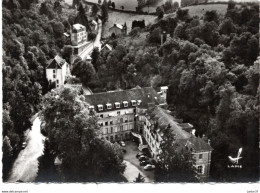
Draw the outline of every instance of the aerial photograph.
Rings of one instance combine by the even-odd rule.
[[[200,184],[259,183],[260,159],[260,107],[259,2],[255,0],[89,0],[2,0],[2,62],[2,100],[2,184],[12,185],[14,191],[16,185],[56,183],[61,184],[77,183],[82,184],[100,183],[119,184],[146,184],[169,183],[173,184],[184,183]],[[10,193],[11,188],[1,191]],[[246,190],[256,193],[260,190]]]

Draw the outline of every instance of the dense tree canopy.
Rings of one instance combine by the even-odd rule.
[[[91,182],[104,181],[120,181],[120,174],[124,172],[125,166],[123,162],[122,152],[120,146],[112,144],[109,142],[98,137],[99,131],[99,127],[97,123],[97,118],[94,111],[89,112],[88,106],[84,101],[84,96],[78,94],[76,90],[65,89],[57,91],[53,91],[47,94],[44,99],[43,108],[42,112],[44,119],[46,133],[51,147],[51,152],[62,161],[61,168],[61,172],[66,181],[87,181]]]

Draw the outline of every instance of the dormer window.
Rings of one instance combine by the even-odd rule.
[[[116,102],[115,105],[116,108],[120,108],[120,103],[118,102]]]
[[[103,105],[97,105],[99,111],[103,111]]]
[[[141,100],[137,100],[137,105],[140,105],[141,104]]]
[[[132,106],[136,106],[136,100],[131,100],[131,102]]]
[[[106,106],[108,110],[112,109],[112,104],[108,103],[107,105],[106,103]]]
[[[127,101],[123,101],[123,105],[124,107],[128,107],[128,102]]]

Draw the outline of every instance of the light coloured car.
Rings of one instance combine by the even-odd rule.
[[[25,142],[23,142],[22,145],[22,149],[24,149],[26,147],[27,143]]]
[[[150,170],[155,169],[155,165],[147,164],[144,168],[144,170]]]
[[[119,142],[122,147],[125,147],[125,145],[124,141],[121,141]]]

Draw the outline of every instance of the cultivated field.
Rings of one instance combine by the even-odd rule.
[[[136,14],[124,13],[119,12],[109,11],[109,15],[108,22],[104,25],[103,32],[103,37],[105,37],[109,36],[109,35],[108,31],[110,27],[111,27],[116,23],[120,24],[124,24],[126,21],[127,27],[127,32],[129,33],[131,30],[132,25],[132,21],[137,20],[145,20],[145,25],[152,24],[156,21],[156,16],[152,15],[140,15]]]

